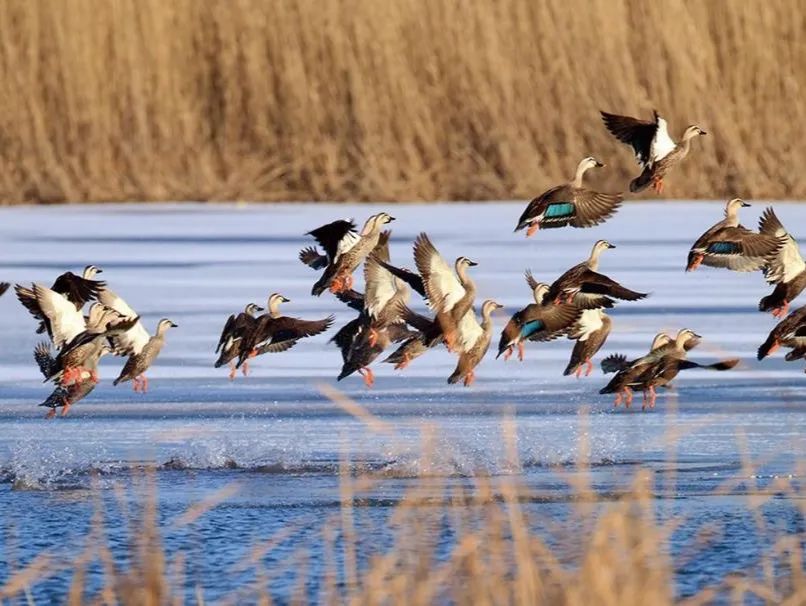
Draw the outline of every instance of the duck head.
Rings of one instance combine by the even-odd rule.
[[[368,218],[360,235],[364,236],[380,232],[385,225],[395,220],[396,219],[384,211]]]
[[[466,257],[460,255],[455,261],[455,268],[458,272],[460,268],[464,269],[464,268],[477,266],[479,264],[473,261]]]
[[[659,332],[654,338],[651,346],[650,351],[656,350],[672,342],[672,338],[664,332]]]
[[[257,313],[264,310],[264,308],[257,305],[258,304],[250,303],[245,306],[244,312],[247,314],[253,316]]]
[[[483,318],[489,318],[495,310],[503,308],[503,306],[495,301],[490,299],[483,301],[481,311]]]
[[[279,314],[279,305],[283,303],[287,303],[291,301],[281,294],[277,293],[272,293],[269,297],[268,302],[268,306],[269,312],[274,318]]]
[[[751,205],[739,198],[735,198],[727,201],[724,213],[726,218],[734,224],[738,225],[738,217],[740,209],[745,207],[749,207]]]
[[[680,349],[689,349],[700,342],[701,336],[690,329],[684,328],[679,331],[675,340],[676,346]],[[689,347],[685,347],[693,341],[695,342]]]
[[[578,164],[574,180],[574,186],[581,187],[583,176],[588,169],[596,167],[601,167],[605,166],[602,162],[591,156],[589,156],[582,159]]]
[[[157,336],[161,336],[165,334],[170,328],[178,327],[179,326],[170,320],[170,319],[164,318],[159,321],[157,328]]]
[[[98,274],[103,273],[103,271],[100,267],[93,265],[89,265],[84,268],[82,275],[83,279],[92,279]]]
[[[594,245],[592,249],[591,254],[588,260],[588,265],[591,270],[596,271],[598,268],[598,261],[600,256],[603,251],[616,248],[617,247],[605,240],[599,240]]]
[[[466,275],[467,268],[476,266],[479,264],[463,256],[459,256],[455,261],[454,267],[457,275],[459,276],[461,281],[466,281]]]
[[[707,132],[697,125],[691,125],[686,128],[682,137],[683,141],[689,140],[694,138],[694,137],[707,135]]]

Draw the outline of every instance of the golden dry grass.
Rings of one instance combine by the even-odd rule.
[[[272,604],[274,578],[293,570],[298,583],[289,603],[370,604],[425,606],[439,602],[483,606],[501,604],[586,606],[593,604],[620,606],[666,605],[675,603],[675,567],[695,563],[698,552],[723,530],[714,524],[697,529],[696,540],[674,559],[669,555],[671,535],[686,519],[659,516],[651,472],[637,471],[630,489],[618,498],[602,501],[587,477],[589,446],[583,437],[578,449],[577,473],[568,481],[575,499],[576,531],[570,535],[531,520],[524,506],[541,496],[519,482],[516,428],[512,418],[504,417],[501,436],[506,448],[506,460],[516,474],[504,478],[476,477],[472,489],[447,485],[444,476],[432,473],[433,433],[425,426],[419,480],[398,505],[391,510],[386,523],[396,539],[359,565],[357,552],[367,550],[374,537],[360,536],[356,529],[355,510],[384,477],[343,460],[340,487],[341,509],[322,524],[324,570],[319,579],[320,594],[310,595],[309,547],[299,534],[308,524],[290,525],[251,546],[231,569],[219,571],[222,576],[250,572],[253,578],[217,604]],[[143,507],[133,512],[121,487],[116,488],[120,513],[129,528],[128,554],[123,563],[108,548],[103,499],[96,498],[96,514],[81,551],[72,545],[67,553],[44,552],[0,582],[0,603],[24,595],[33,604],[31,587],[49,576],[67,571],[72,578],[65,596],[65,604],[119,604],[123,605],[205,603],[205,586],[216,586],[215,577],[191,582],[187,573],[192,553],[167,553],[163,545],[153,473],[136,476],[132,487],[144,496]],[[755,463],[744,455],[742,474],[725,482],[716,493],[733,494],[737,484],[744,485],[748,511],[753,512],[760,535],[771,541],[772,547],[751,569],[735,571],[682,602],[687,605],[752,602],[798,606],[806,605],[806,570],[803,559],[803,532],[774,535],[769,533],[761,508],[772,499],[785,496],[806,515],[806,506],[796,480],[779,477],[762,490],[755,483]],[[372,430],[388,436],[394,449],[396,429],[336,391],[324,394]],[[238,490],[235,482],[220,489],[167,524],[169,528],[188,527]],[[100,589],[88,589],[87,570],[100,563],[104,580]],[[269,557],[278,546],[289,540],[297,541],[293,557]],[[450,534],[454,544],[447,554],[438,544]],[[680,437],[675,427],[669,427],[669,448]],[[804,477],[801,465],[792,477]],[[584,411],[580,423],[589,422]]]
[[[628,150],[608,137],[597,116],[599,108],[647,116],[654,106],[668,116],[674,135],[695,121],[714,135],[695,142],[694,156],[671,178],[666,191],[672,197],[806,198],[805,103],[806,14],[800,0],[685,1],[589,0],[466,2],[455,0],[408,0],[372,2],[353,0],[7,0],[0,5],[0,190],[1,202],[194,199],[315,200],[405,200],[526,198],[571,175],[579,158],[595,153],[613,167],[594,178],[602,186],[620,190],[637,171]]]

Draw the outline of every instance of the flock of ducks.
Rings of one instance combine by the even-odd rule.
[[[54,417],[57,408],[62,407],[62,415],[66,415],[72,405],[90,394],[98,382],[98,364],[101,357],[108,354],[125,357],[126,361],[113,385],[132,380],[134,390],[145,393],[149,387],[145,373],[164,347],[166,331],[177,326],[169,319],[160,320],[152,337],[141,322],[139,316],[122,298],[107,287],[105,282],[94,278],[103,271],[95,265],[88,265],[80,276],[68,271],[57,278],[50,288],[36,282],[29,287],[17,284],[14,289],[19,300],[38,322],[37,333],[46,333],[50,340],[38,344],[34,350],[34,358],[46,381],[54,383],[55,389],[40,406],[49,407],[48,418]],[[92,300],[86,316],[82,310]],[[0,294],[8,289],[9,284],[3,284]]]
[[[352,220],[337,220],[308,232],[318,245],[302,249],[298,258],[312,269],[321,272],[310,292],[317,297],[328,291],[357,314],[330,339],[340,350],[343,362],[338,381],[357,372],[369,388],[375,383],[371,365],[394,343],[396,348],[383,361],[401,370],[430,350],[442,345],[457,356],[456,368],[446,381],[472,385],[476,368],[492,345],[493,313],[503,306],[491,299],[483,300],[478,318],[475,310],[476,286],[470,274],[477,263],[461,255],[450,265],[425,232],[412,243],[415,271],[392,264],[389,253],[390,232],[384,228],[396,219],[383,211],[368,218],[359,232]],[[132,380],[135,391],[147,392],[146,372],[162,350],[167,330],[177,326],[169,319],[160,320],[152,337],[131,307],[95,276],[102,270],[90,264],[80,277],[68,271],[57,278],[50,289],[41,284],[15,285],[17,297],[39,323],[37,330],[51,339],[36,346],[34,357],[46,380],[56,387],[43,404],[51,418],[61,406],[65,415],[71,405],[88,395],[98,382],[98,360],[107,353],[128,358],[114,384]],[[594,358],[608,339],[612,323],[605,311],[618,303],[642,300],[648,294],[629,289],[599,271],[600,255],[616,246],[601,239],[594,244],[589,257],[549,284],[540,282],[527,270],[525,278],[533,301],[512,315],[501,333],[496,357],[524,359],[526,343],[567,337],[575,342],[564,375],[590,376]],[[791,348],[786,360],[806,359],[806,306],[789,313],[789,305],[806,287],[806,267],[796,242],[770,208],[764,211],[757,232],[740,225],[739,209],[749,205],[737,198],[727,202],[724,218],[698,238],[689,251],[686,270],[691,272],[703,265],[743,272],[761,271],[775,290],[759,302],[759,309],[782,319],[758,351],[759,361],[781,346]],[[240,369],[246,377],[252,357],[289,350],[300,340],[326,332],[334,323],[334,316],[309,321],[280,314],[280,306],[290,300],[274,292],[264,308],[252,302],[227,319],[217,345],[215,367],[229,366],[231,380]],[[615,395],[615,405],[631,406],[635,390],[643,393],[644,407],[654,407],[658,388],[667,387],[681,370],[697,368],[723,371],[737,366],[738,358],[704,365],[687,359],[688,352],[700,343],[701,336],[684,327],[673,337],[663,333],[656,335],[647,354],[632,361],[617,353],[601,360],[602,371],[615,375],[599,393]],[[567,227],[590,228],[610,219],[623,203],[623,195],[596,192],[582,185],[586,170],[605,165],[591,156],[580,161],[573,180],[548,190],[530,202],[516,223],[515,231],[525,230],[528,238],[541,229]],[[678,144],[669,135],[666,122],[656,111],[651,121],[601,112],[605,126],[619,140],[631,146],[643,171],[628,186],[633,193],[651,186],[660,193],[667,172],[689,154],[692,139],[707,134],[697,125],[688,126]],[[423,299],[431,314],[416,313],[409,306],[412,291]],[[353,275],[363,265],[364,294],[353,289]],[[0,296],[10,285],[1,283]]]

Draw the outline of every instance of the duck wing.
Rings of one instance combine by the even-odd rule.
[[[136,322],[127,330],[109,337],[109,341],[114,355],[123,356],[137,355],[141,352],[151,337],[139,319],[137,312],[121,297],[105,287],[98,292],[98,301],[117,312],[125,318],[137,318]]]
[[[343,361],[347,362],[352,345],[361,329],[362,325],[366,323],[367,319],[365,315],[361,314],[346,324],[330,339],[339,349],[341,353]]]
[[[449,311],[464,296],[466,291],[459,281],[453,270],[439,253],[425,233],[420,233],[416,239],[414,245],[414,255],[416,266],[422,278],[427,297],[432,307],[438,307],[437,311]]]
[[[534,277],[530,269],[527,269],[524,274],[525,279],[530,290],[532,292],[536,289],[539,283]]]
[[[638,163],[643,166],[648,166],[658,158],[653,157],[653,143],[659,130],[659,117],[655,111],[655,121],[646,121],[626,116],[601,111],[600,113],[607,130],[620,141],[631,146],[635,153]]]
[[[724,371],[729,370],[737,366],[740,361],[737,357],[736,358],[728,359],[709,364],[702,364],[688,360],[679,360],[678,365],[678,370],[684,370],[697,368],[702,369],[706,369],[720,371]]]
[[[608,333],[610,326],[610,320],[600,308],[594,310],[583,310],[580,316],[568,332],[567,338],[577,340],[585,340],[593,333],[601,329],[607,324]]]
[[[34,352],[34,358],[41,372],[46,379],[49,378],[58,371],[56,360],[52,354],[51,348],[49,343],[43,341],[36,345]]]
[[[581,277],[580,293],[584,295],[605,295],[623,300],[632,301],[643,299],[648,296],[648,293],[643,293],[631,290],[621,285],[607,276],[588,269]]]
[[[265,353],[279,353],[290,349],[299,342],[296,339],[294,340],[288,340],[275,343],[274,342],[263,345],[257,348],[257,355],[261,355]]]
[[[387,270],[376,256],[372,255],[366,261],[364,267],[364,276],[366,288],[364,299],[364,306],[367,312],[373,318],[377,318],[389,302],[397,293],[394,275]]]
[[[327,255],[320,254],[316,247],[306,247],[301,250],[299,254],[299,258],[301,262],[315,270],[324,269],[328,264],[328,259]]]
[[[759,230],[761,234],[774,237],[783,237],[786,241],[778,252],[764,268],[764,274],[768,283],[777,284],[790,281],[806,270],[806,266],[796,241],[786,230],[770,206],[763,213],[759,223]]]
[[[524,318],[524,323],[521,329],[521,337],[533,341],[548,341],[556,339],[566,333],[580,318],[582,310],[572,304],[561,303],[538,306],[526,314]]]
[[[234,331],[236,320],[236,314],[231,314],[226,322],[221,334],[216,348],[214,353],[218,353],[221,349],[222,345],[231,337]]]
[[[427,332],[432,330],[435,324],[438,326],[437,322],[421,314],[412,311],[408,306],[399,301],[398,306],[397,315],[406,323],[421,332]]]
[[[527,227],[535,218],[540,217],[540,225],[543,229],[563,227],[569,225],[579,228],[591,227],[603,222],[614,214],[623,199],[620,194],[605,194],[566,184],[551,189],[532,201],[522,215],[516,231]]]
[[[403,323],[391,323],[386,329],[390,341],[397,343],[403,341],[419,336],[420,332],[411,330]]]
[[[97,298],[100,289],[105,288],[105,282],[101,281],[86,279],[71,272],[66,272],[55,279],[51,289],[53,291],[63,295],[79,309],[81,309],[87,301]]]
[[[1,296],[9,289],[10,285],[10,283],[6,282],[0,282],[0,296]]]
[[[49,329],[54,345],[59,349],[72,340],[86,329],[86,322],[81,312],[69,301],[62,295],[40,284],[34,284],[33,292],[42,315],[47,318]]]
[[[786,237],[755,233],[741,226],[735,227],[725,227],[714,232],[707,238],[703,238],[694,245],[689,254],[688,264],[690,268],[700,254],[703,264],[714,267],[725,268],[735,271],[745,272],[760,270],[766,265],[777,255],[786,243]]]
[[[332,264],[339,256],[354,246],[359,241],[359,235],[355,230],[357,225],[351,220],[338,220],[322,226],[311,231],[306,234],[312,236],[324,250],[327,257]]]
[[[266,324],[265,336],[260,341],[266,340],[270,339],[272,343],[276,343],[289,340],[296,340],[317,335],[325,331],[333,324],[335,317],[331,315],[321,320],[314,320],[310,321],[291,317],[281,316]]]
[[[350,289],[345,291],[341,291],[335,295],[338,300],[345,304],[350,308],[360,312],[364,310],[365,304],[365,295],[353,289]]]
[[[530,201],[519,218],[515,231],[524,230],[537,216],[544,215],[540,225],[545,228],[562,226],[554,224],[557,218],[561,219],[569,208],[573,211],[571,200],[573,196],[572,188],[568,183],[553,187]]]
[[[611,194],[601,193],[582,188],[576,190],[576,194],[574,198],[574,212],[570,219],[570,224],[575,228],[585,228],[595,226],[610,218],[619,209],[624,197],[620,194]]]
[[[420,275],[405,268],[396,267],[385,261],[379,260],[380,265],[395,276],[409,285],[412,289],[423,297],[427,297],[422,277]]]
[[[466,353],[470,351],[483,336],[484,332],[475,315],[474,311],[471,309],[464,314],[457,324],[456,330],[457,338],[457,347],[460,353]]]
[[[16,296],[20,302],[29,312],[34,318],[40,321],[40,326],[36,333],[47,332],[52,339],[52,332],[49,320],[42,311],[32,288],[25,287],[17,283],[14,288]]]

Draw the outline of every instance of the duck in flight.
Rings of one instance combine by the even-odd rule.
[[[725,218],[706,231],[692,246],[689,253],[686,271],[694,271],[702,265],[728,269],[741,272],[756,271],[761,270],[775,259],[788,240],[787,235],[777,235],[770,233],[756,233],[742,226],[739,221],[739,209],[751,206],[737,197],[727,202],[725,209]]]
[[[617,139],[633,148],[638,162],[643,169],[642,173],[630,182],[630,192],[639,192],[651,185],[658,194],[663,192],[663,180],[667,172],[686,157],[690,150],[691,139],[708,134],[703,129],[696,125],[687,126],[678,144],[669,135],[667,121],[654,110],[652,122],[621,115],[613,114],[602,111],[601,116],[608,131]]]
[[[606,166],[594,157],[586,157],[578,164],[574,179],[567,183],[553,187],[532,200],[523,212],[515,229],[516,232],[528,228],[525,236],[530,237],[540,229],[564,227],[570,225],[577,228],[591,227],[602,223],[614,214],[623,200],[622,194],[605,194],[583,187],[582,180],[584,175],[589,168]]]

